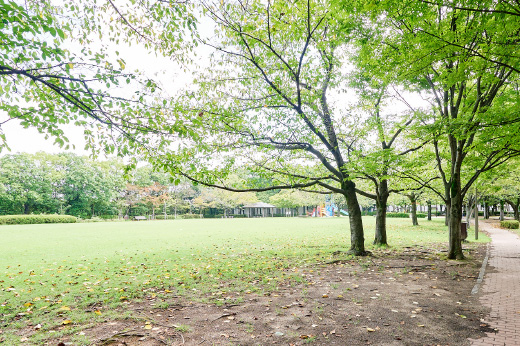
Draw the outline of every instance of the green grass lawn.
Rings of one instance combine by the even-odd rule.
[[[167,298],[180,295],[202,299],[210,299],[217,304],[227,302],[223,296],[226,290],[240,293],[274,289],[281,280],[298,280],[297,268],[303,264],[320,262],[332,258],[332,253],[339,250],[348,250],[349,243],[348,218],[283,218],[180,220],[137,222],[121,222],[0,226],[0,330],[16,330],[30,323],[43,325],[34,341],[47,336],[50,330],[61,324],[71,324],[71,329],[63,332],[72,332],[75,326],[109,317],[118,306],[147,295],[152,295],[167,304]],[[432,221],[420,220],[421,227],[412,227],[410,219],[387,219],[389,244],[397,249],[403,246],[424,245],[447,242],[448,236],[442,218]],[[369,250],[373,237],[374,217],[365,217],[366,243]],[[489,241],[485,235],[481,233],[479,242]],[[234,299],[241,301],[239,293]]]

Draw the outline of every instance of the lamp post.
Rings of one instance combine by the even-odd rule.
[[[475,183],[475,240],[478,240],[478,230],[479,232],[478,225],[478,216],[479,218],[478,211],[478,199],[477,190],[477,186]]]

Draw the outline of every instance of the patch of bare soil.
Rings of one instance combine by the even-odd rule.
[[[265,345],[269,344],[288,345],[469,345],[467,338],[484,336],[488,327],[479,320],[487,313],[471,293],[476,280],[486,247],[471,250],[469,261],[452,261],[440,260],[435,250],[417,246],[398,253],[390,251],[359,260],[342,261],[339,253],[337,262],[292,269],[302,277],[303,281],[297,284],[293,282],[281,287],[277,291],[264,296],[226,292],[224,296],[242,296],[244,301],[238,304],[223,306],[190,302],[179,298],[167,309],[155,308],[153,297],[142,303],[129,303],[128,309],[133,310],[138,319],[110,321],[82,331],[96,345]],[[66,344],[70,337],[59,340]]]

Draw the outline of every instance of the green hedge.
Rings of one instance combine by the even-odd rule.
[[[409,218],[409,214],[407,213],[388,213],[385,215],[389,218]]]
[[[223,218],[224,214],[207,214],[202,217],[206,218]]]
[[[505,221],[501,221],[500,224],[502,227],[510,229],[519,229],[520,224],[519,221],[515,220],[503,220]]]
[[[188,213],[186,214],[180,215],[180,218],[185,219],[199,219],[201,218],[200,214],[192,214]]]
[[[426,218],[427,216],[427,214],[425,213],[416,213],[418,219],[419,218]]]
[[[96,215],[95,217],[106,220],[110,220],[117,219],[120,217],[117,215]]]
[[[165,219],[165,215],[163,214],[156,214],[155,217],[156,220],[163,220]],[[166,219],[168,220],[172,220],[176,218],[174,214],[172,215],[170,215],[168,214]],[[180,218],[180,216],[178,213],[177,218]]]
[[[74,216],[66,215],[5,215],[0,217],[0,225],[30,224],[56,223],[76,223],[78,219]]]

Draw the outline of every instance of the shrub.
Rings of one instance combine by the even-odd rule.
[[[4,215],[0,217],[0,225],[30,224],[56,223],[73,223],[77,222],[77,218],[75,216],[65,215]]]
[[[500,224],[502,227],[510,229],[519,229],[520,224],[519,221],[515,220],[503,220],[505,221],[501,221]]]
[[[163,214],[156,214],[155,217],[156,220],[163,220],[165,219],[165,215]],[[175,215],[167,215],[166,219],[170,220],[171,219],[175,219]],[[177,217],[179,217],[178,215]]]
[[[399,213],[396,212],[392,213],[387,213],[386,216],[390,218],[409,218],[409,214],[407,213]]]
[[[78,222],[83,223],[101,222],[105,222],[106,220],[96,216],[86,219],[78,219]]]
[[[186,213],[188,214],[181,215],[180,218],[185,219],[197,219],[201,218],[200,214],[194,214]]]
[[[202,216],[205,218],[223,218],[224,214],[206,214]]]
[[[106,220],[110,220],[117,219],[120,217],[117,215],[98,215],[95,217],[100,218]]]
[[[425,213],[416,213],[418,219],[419,218],[426,218],[427,216],[427,214]]]

